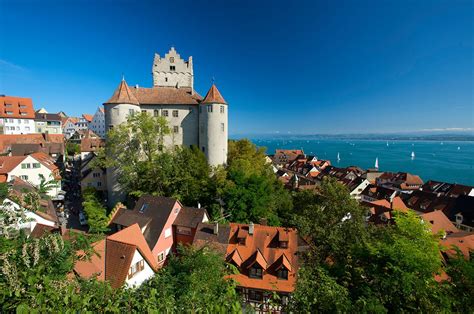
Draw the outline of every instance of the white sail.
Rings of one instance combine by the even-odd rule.
[[[412,151],[411,156],[412,160],[413,159],[415,158],[415,154],[414,151]]]
[[[378,160],[378,156],[375,161],[375,168],[378,169],[379,167]]]
[[[337,161],[340,161],[340,155],[338,151],[337,157]]]
[[[386,145],[388,148],[389,146],[389,144],[387,140]]]

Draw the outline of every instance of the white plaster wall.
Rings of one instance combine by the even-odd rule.
[[[141,271],[135,274],[132,278],[128,279],[128,274],[125,283],[127,287],[139,286],[145,281],[150,278],[154,275],[154,271],[140,253],[138,249],[136,249],[130,267],[141,260],[144,260],[144,269]]]
[[[0,124],[3,125],[4,134],[27,134],[34,133],[36,132],[35,127],[35,123],[33,119],[24,119],[6,118],[2,118],[4,119],[0,119]]]
[[[199,117],[199,137],[200,149],[204,151],[210,165],[214,166],[226,164],[227,160],[228,142],[228,106],[221,104],[206,104],[201,106]],[[220,113],[220,107],[224,105],[224,113]],[[208,106],[212,106],[212,112],[208,112]],[[224,129],[223,131],[220,124],[224,123]]]
[[[39,175],[42,174],[45,178],[48,181],[52,179],[52,171],[34,158],[28,155],[23,161],[8,174],[8,182],[15,176],[19,177],[24,175],[28,176],[27,181],[33,185],[37,187],[41,182]],[[51,189],[47,194],[52,197],[58,196],[57,195],[60,190],[61,184],[59,180],[58,187]],[[29,163],[31,164],[36,163],[40,163],[40,168],[33,168],[32,164],[30,169],[22,169],[20,165]]]
[[[99,109],[97,109],[97,110],[93,117],[92,121],[89,126],[90,129],[95,133],[102,138],[104,138],[106,133],[105,120],[105,114]]]

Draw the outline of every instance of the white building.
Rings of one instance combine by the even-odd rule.
[[[72,117],[68,117],[63,123],[62,127],[65,138],[68,139],[78,130],[78,127],[76,125],[77,121],[78,123],[78,118]]]
[[[102,138],[105,138],[106,133],[105,122],[105,113],[103,108],[99,107],[93,116],[92,119],[91,123],[89,125],[89,129]]]
[[[185,62],[172,47],[169,52],[163,57],[155,55],[153,66],[153,87],[147,88],[136,86],[130,89],[124,78],[110,99],[104,103],[105,113],[105,125],[107,130],[126,122],[128,116],[136,113],[145,112],[151,115],[165,117],[173,134],[165,138],[165,145],[171,147],[175,145],[180,145],[189,147],[194,145],[200,148],[206,156],[210,165],[215,166],[227,163],[228,135],[228,105],[214,84],[211,87],[203,99],[193,88],[193,66],[191,57]],[[124,196],[120,192],[120,187],[117,182],[116,173],[110,169],[107,171],[108,193],[109,205],[113,206],[118,201],[122,200]]]
[[[56,186],[51,189],[48,193],[49,196],[56,197],[61,189],[61,178],[59,169],[55,164],[53,158],[42,152],[38,152],[27,156],[0,156],[0,181],[9,182],[16,177],[31,184],[36,187],[39,187],[41,183],[41,176],[43,176],[47,182],[51,180],[56,180],[57,182]]]
[[[61,120],[63,120],[59,114],[53,114],[41,112],[35,112],[35,132],[37,133],[60,134],[62,134]]]
[[[35,114],[31,98],[25,98],[1,95],[0,96],[0,129],[2,134],[24,134],[35,133]]]

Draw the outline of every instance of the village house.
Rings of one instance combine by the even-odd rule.
[[[113,288],[118,288],[123,286],[130,287],[136,287],[140,285],[145,281],[153,276],[158,267],[157,263],[144,237],[138,224],[135,223],[109,236],[104,239],[94,243],[92,245],[97,254],[93,254],[90,258],[90,260],[84,259],[77,262],[74,267],[74,273],[78,276],[84,278],[89,278],[94,277],[101,281],[108,281]],[[83,258],[86,254],[81,251],[77,254]]]
[[[105,168],[102,168],[94,165],[94,159],[97,158],[95,154],[92,153],[86,157],[81,163],[81,167],[80,171],[81,175],[81,183],[80,181],[81,188],[81,192],[88,187],[92,187],[96,190],[105,193],[107,190],[107,181],[106,172]]]
[[[166,197],[145,195],[139,199],[132,210],[121,208],[115,213],[111,222],[113,229],[121,230],[133,224],[138,224],[148,244],[159,267],[163,265],[168,255],[175,245],[175,239],[184,243],[189,243],[188,237],[194,233],[197,223],[208,221],[209,218],[204,209],[198,208],[193,209],[184,207],[178,200]],[[173,238],[173,229],[177,231]]]
[[[77,124],[78,120],[78,118],[74,117],[67,117],[62,119],[62,129],[63,129],[62,133],[63,133],[65,138],[68,139],[78,130]]]
[[[416,190],[420,189],[423,184],[422,180],[419,176],[404,172],[393,173],[389,172],[385,172],[380,176],[376,179],[376,185],[381,186],[392,188],[403,192],[408,191]]]
[[[24,181],[31,183],[34,187],[39,187],[42,181],[41,176],[47,181],[54,180],[57,182],[56,187],[55,187],[48,191],[48,195],[55,198],[61,190],[61,178],[59,168],[57,167],[53,158],[46,154],[41,152],[37,152],[27,156],[0,156],[0,182],[9,182],[17,177]]]
[[[61,125],[63,117],[59,114],[43,113],[36,112],[34,121],[35,121],[35,133],[58,134],[62,134],[62,129]]]
[[[463,185],[429,180],[420,188],[420,190],[433,193],[439,196],[457,197],[463,195],[474,196],[474,187]]]
[[[31,98],[26,98],[0,95],[0,134],[27,134],[35,132],[35,125],[34,121],[35,117],[35,112]]]
[[[24,181],[17,177],[13,177],[11,181],[8,184],[9,195],[0,206],[0,210],[5,211],[23,211],[26,219],[15,227],[19,230],[24,230],[27,236],[35,237],[39,237],[46,232],[57,231],[59,227],[59,223],[55,208],[51,200],[47,199],[40,199],[39,204],[39,208],[32,208],[24,201],[28,194],[37,192],[36,188],[28,182]]]
[[[46,153],[58,162],[62,162],[65,154],[65,145],[63,136],[60,134],[46,134],[32,134],[10,135],[0,135],[0,154],[10,156],[23,156],[38,152]]]
[[[298,253],[306,248],[307,244],[301,239],[295,229],[254,224],[241,224],[233,223],[221,226],[217,224],[201,223],[197,228],[196,234],[193,243],[196,247],[208,246],[221,253],[224,259],[235,266],[240,272],[229,276],[237,282],[237,288],[245,303],[253,307],[256,312],[278,312],[285,311],[285,307],[288,303],[290,295],[294,291],[297,277],[298,263]],[[275,293],[279,296],[279,300],[274,302],[270,301]]]
[[[277,149],[274,155],[270,156],[273,162],[277,167],[278,168],[284,167],[286,166],[295,160],[298,156],[303,155],[304,155],[304,151],[302,150],[293,150]]]
[[[105,124],[105,112],[103,108],[104,107],[99,107],[93,116],[91,121],[89,125],[89,129],[102,138],[105,138],[106,133]]]
[[[360,200],[363,201],[367,202],[371,202],[384,199],[390,202],[392,201],[394,197],[398,194],[398,192],[392,189],[373,185],[369,184],[362,192],[360,195]]]

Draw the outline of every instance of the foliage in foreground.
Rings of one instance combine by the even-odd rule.
[[[364,210],[344,192],[344,187],[331,179],[322,183],[320,195],[309,196],[306,192],[296,196],[306,200],[306,204],[296,216],[295,223],[308,241],[310,248],[304,256],[292,305],[295,311],[342,312],[428,312],[472,310],[472,259],[469,263],[463,259],[453,260],[447,270],[452,280],[449,282],[437,283],[434,276],[444,270],[437,237],[433,235],[426,225],[412,212],[396,214],[395,223],[387,226],[364,226]],[[301,200],[295,200],[295,204],[302,204]]]
[[[97,192],[93,187],[87,187],[83,192],[83,209],[87,216],[87,222],[89,226],[89,233],[102,233],[108,230],[108,220],[107,211],[104,205],[103,205]]]

